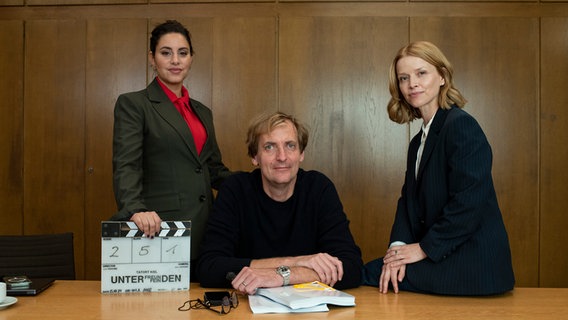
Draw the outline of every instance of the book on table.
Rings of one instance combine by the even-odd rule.
[[[348,306],[355,306],[355,297],[351,295],[326,285],[318,281],[312,282],[273,288],[259,288],[254,296],[249,296],[250,305],[253,313],[263,313],[300,312],[315,312],[328,311],[327,305]]]

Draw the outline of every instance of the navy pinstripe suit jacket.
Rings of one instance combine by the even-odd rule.
[[[439,109],[431,125],[416,178],[415,173],[416,154],[420,143],[421,131],[411,140],[408,151],[406,176],[391,233],[391,241],[402,241],[409,244],[418,242],[428,257],[424,260],[407,266],[406,279],[413,288],[426,292],[455,295],[485,295],[501,293],[511,290],[515,284],[508,238],[499,207],[492,179],[492,151],[483,131],[475,119],[464,111],[454,106],[449,110]]]
[[[416,154],[420,143],[420,131],[409,144],[406,177],[391,233],[391,242],[396,240],[411,243],[419,242],[422,249],[429,256],[424,260],[407,266],[406,273],[407,281],[414,287],[422,291],[442,294],[477,295],[495,294],[511,290],[515,283],[507,233],[499,207],[491,173],[492,157],[491,148],[481,128],[475,119],[459,108],[453,107],[449,110],[439,109],[430,127],[416,180],[415,173]]]

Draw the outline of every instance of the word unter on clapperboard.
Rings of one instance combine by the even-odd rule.
[[[146,237],[138,228],[134,222],[128,221],[102,221],[101,263],[101,293],[118,293],[168,291],[188,291],[190,286],[190,257],[191,221],[162,221],[159,235],[153,238]]]

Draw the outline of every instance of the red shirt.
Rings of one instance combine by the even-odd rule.
[[[176,108],[180,113],[186,122],[192,134],[194,139],[194,143],[196,147],[198,154],[200,154],[207,138],[207,133],[205,128],[200,120],[190,106],[188,90],[182,86],[182,96],[178,98],[175,93],[170,90],[167,86],[165,86],[159,78],[156,78],[159,84]]]

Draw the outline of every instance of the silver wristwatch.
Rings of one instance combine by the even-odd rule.
[[[290,277],[291,271],[289,267],[287,266],[280,266],[276,268],[276,273],[278,273],[283,279],[283,286],[284,286],[288,285],[290,281]]]

